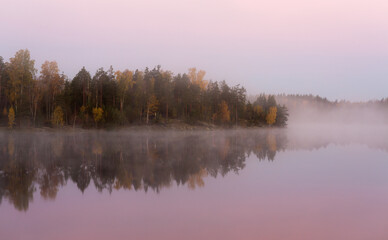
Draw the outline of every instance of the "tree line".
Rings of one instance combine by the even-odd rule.
[[[326,124],[331,123],[349,124],[351,123],[355,124],[374,125],[388,124],[388,98],[384,98],[379,100],[359,101],[337,100],[329,100],[320,96],[308,95],[300,95],[280,94],[275,96],[277,102],[286,106],[289,111],[291,116],[288,122],[307,123],[305,122],[316,123],[322,123]]]
[[[107,70],[99,68],[93,76],[83,67],[72,80],[59,71],[58,64],[54,61],[44,61],[39,72],[35,67],[35,61],[31,59],[29,50],[19,50],[7,63],[0,56],[0,108],[2,112],[0,121],[3,125],[7,124],[11,128],[18,126],[47,126],[60,127],[65,125],[89,127],[106,127],[120,125],[166,123],[175,120],[183,121],[190,124],[205,123],[228,126],[286,126],[288,114],[286,107],[277,104],[274,96],[261,95],[252,103],[247,100],[245,88],[239,85],[231,87],[224,81],[220,82],[205,80],[206,71],[190,68],[187,73],[177,74],[162,69],[159,65],[152,69],[147,68],[143,71],[139,70],[113,70],[112,66]]]

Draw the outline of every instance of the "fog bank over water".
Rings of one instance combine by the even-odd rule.
[[[384,124],[369,125],[361,123],[343,124],[345,123],[318,123],[310,122],[308,123],[294,123],[289,125],[286,130],[287,140],[287,149],[290,150],[295,149],[299,150],[308,149],[318,149],[332,144],[337,145],[350,145],[354,144],[361,145],[365,145],[371,148],[377,148],[388,152],[388,125]]]
[[[356,127],[367,127],[375,125],[388,125],[388,98],[364,102],[335,101],[331,101],[326,98],[310,95],[277,95],[276,99],[278,103],[287,107],[289,111],[288,125],[292,126],[296,125],[300,126],[313,125],[319,125],[338,126],[354,125]]]
[[[317,125],[317,127],[324,125],[338,127],[350,125],[358,127],[370,127],[374,125],[388,125],[388,109],[379,107],[354,107],[348,108],[344,107],[328,108],[320,108],[312,107],[306,106],[308,107],[294,108],[290,107],[289,112],[290,114],[288,122],[289,126],[312,126]]]
[[[204,178],[225,176],[231,173],[239,173],[245,169],[247,158],[254,158],[261,162],[271,162],[276,161],[278,153],[313,151],[330,147],[350,146],[357,148],[364,146],[372,150],[380,150],[388,154],[388,126],[367,125],[300,124],[281,129],[275,128],[255,128],[242,130],[194,131],[130,131],[126,130],[114,131],[50,132],[34,132],[20,131],[0,133],[0,203],[5,198],[18,210],[27,211],[35,193],[39,192],[44,199],[55,199],[60,189],[66,186],[68,181],[73,182],[82,193],[91,187],[100,192],[106,190],[110,192],[121,189],[127,190],[159,192],[174,185],[183,185],[193,189],[204,186]]]
[[[6,239],[54,239],[76,239],[80,236],[90,239],[118,239],[129,234],[137,239],[214,239],[284,239],[299,240],[356,239],[386,239],[386,233],[388,185],[386,170],[388,166],[387,128],[374,125],[369,127],[321,125],[294,125],[284,129],[270,128],[254,128],[245,130],[193,131],[128,131],[32,132],[20,131],[0,133],[0,231]],[[47,227],[60,221],[55,228]],[[232,233],[237,229],[241,231],[236,235]]]

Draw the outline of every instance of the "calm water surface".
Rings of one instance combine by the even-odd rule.
[[[132,132],[32,133],[26,132],[0,133],[0,240],[30,239],[34,240],[59,239],[284,239],[292,240],[317,239],[388,239],[388,132],[377,128],[362,131],[350,128],[338,132],[331,129],[314,128],[309,130],[296,128],[283,130],[259,130],[200,132],[164,132],[154,133]]]

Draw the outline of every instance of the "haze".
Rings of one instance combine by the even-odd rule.
[[[357,239],[387,239],[386,225],[388,213],[386,206],[388,198],[388,178],[386,172],[388,165],[387,128],[300,128],[290,127],[286,129],[241,130],[196,132],[182,131],[145,132],[127,131],[103,131],[31,132],[25,131],[0,133],[0,228],[2,239],[126,239],[130,236],[136,239],[287,239],[296,240]]]
[[[322,1],[300,0],[261,1],[241,0],[206,1],[173,0],[159,1],[155,0],[135,1],[114,0],[110,1],[88,0],[68,1],[30,0],[2,0],[0,6],[0,55],[7,60],[18,50],[28,48],[36,62],[36,68],[40,68],[44,60],[56,60],[61,70],[71,78],[84,66],[93,74],[100,67],[108,68],[111,64],[116,69],[153,67],[160,64],[163,68],[185,73],[190,66],[206,70],[208,79],[217,80],[225,80],[231,84],[243,84],[251,95],[262,92],[273,93],[307,93],[318,94],[333,99],[366,100],[386,97],[388,69],[388,49],[385,45],[388,41],[388,2],[381,0],[362,1],[358,0],[332,0]]]

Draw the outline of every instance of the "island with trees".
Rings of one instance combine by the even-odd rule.
[[[60,72],[58,65],[55,61],[44,61],[39,71],[35,67],[35,61],[31,59],[29,50],[20,50],[7,62],[0,56],[0,123],[8,128],[23,127],[59,127],[68,126],[88,128],[100,128],[135,125],[167,124],[174,122],[181,122],[192,125],[201,124],[208,124],[225,127],[239,126],[243,127],[256,126],[287,126],[288,112],[286,106],[277,104],[275,96],[271,95],[260,95],[254,102],[247,101],[246,91],[244,87],[238,85],[231,87],[224,81],[220,82],[205,80],[205,71],[194,68],[190,68],[187,73],[175,74],[158,66],[152,69],[138,70],[114,70],[111,66],[107,71],[100,67],[93,76],[83,67],[73,79],[69,79],[66,75]]]

